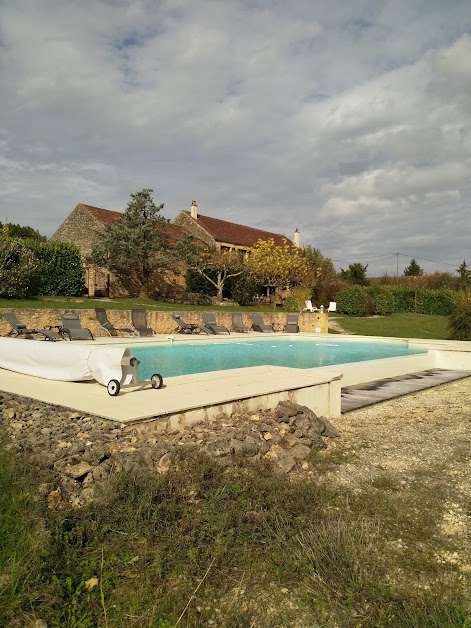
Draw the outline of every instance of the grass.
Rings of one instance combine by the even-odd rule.
[[[418,480],[414,500],[402,500],[386,478],[358,493],[321,488],[315,480],[289,481],[275,475],[269,466],[262,465],[225,470],[194,450],[179,452],[176,466],[164,477],[137,471],[116,477],[105,502],[80,511],[48,511],[35,499],[37,479],[17,454],[15,459],[0,449],[0,496],[3,516],[0,522],[1,555],[0,572],[0,625],[40,618],[50,626],[87,627],[151,626],[156,628],[217,626],[227,628],[250,626],[268,628],[316,626],[351,628],[395,627],[426,628],[471,628],[464,576],[437,562],[435,557],[440,548],[440,539],[434,536],[435,525],[447,496],[437,492],[432,497]],[[412,544],[423,537],[426,549],[398,551],[393,542],[399,537]],[[428,504],[420,516],[409,516],[421,502]]]
[[[385,317],[353,317],[335,314],[334,316],[338,323],[349,333],[371,336],[377,336],[430,339],[446,339],[449,337],[448,324],[448,317],[442,316],[411,313],[398,313]]]
[[[156,301],[151,299],[129,298],[96,299],[85,297],[39,297],[24,299],[0,299],[0,309],[56,309],[60,310],[73,309],[92,309],[103,306],[107,309],[128,310],[135,308],[145,308],[149,310],[168,311],[203,311],[220,309],[224,311],[245,311],[249,312],[258,311],[274,311],[273,306],[260,304],[248,306],[216,305],[194,305]]]

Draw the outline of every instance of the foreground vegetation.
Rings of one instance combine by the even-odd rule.
[[[46,511],[37,496],[39,479],[19,460],[0,450],[0,504],[3,515],[0,523],[0,625],[39,617],[50,626],[86,627],[155,626],[162,628],[219,626],[225,628],[255,625],[264,627],[307,626],[446,628],[471,627],[466,610],[466,586],[458,574],[435,559],[441,545],[434,532],[447,496],[434,492],[432,497],[426,483],[418,481],[413,499],[397,498],[397,488],[389,481],[365,487],[361,493],[321,488],[315,480],[290,481],[274,476],[269,466],[245,467],[225,471],[210,460],[190,450],[180,455],[176,468],[165,477],[132,473],[114,480],[106,503],[75,512],[68,510]],[[330,468],[319,463],[314,475],[321,476]],[[407,552],[399,551],[396,539],[410,546]],[[417,509],[417,505],[427,502],[429,507]]]

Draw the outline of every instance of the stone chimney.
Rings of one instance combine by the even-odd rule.
[[[198,217],[198,206],[196,201],[194,199],[191,204],[191,217],[195,219],[195,221]]]
[[[298,228],[296,228],[294,234],[294,244],[298,249],[300,245],[300,233]]]

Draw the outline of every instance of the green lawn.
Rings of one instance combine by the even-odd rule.
[[[390,316],[380,317],[354,317],[337,314],[332,315],[346,332],[362,335],[412,338],[435,339],[448,339],[448,317],[443,316],[408,313],[398,313]]]
[[[99,307],[103,307],[107,309],[129,310],[135,308],[144,308],[149,310],[170,311],[203,311],[220,309],[226,311],[273,311],[273,306],[269,305],[237,306],[221,305],[193,305],[152,300],[153,299],[129,298],[97,299],[90,298],[85,297],[38,297],[26,299],[0,299],[0,309],[14,309],[18,308],[31,309],[93,309]]]

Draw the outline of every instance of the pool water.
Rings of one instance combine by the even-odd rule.
[[[369,342],[339,342],[317,339],[313,340],[286,338],[272,338],[268,340],[242,340],[238,342],[217,340],[205,342],[199,341],[170,342],[135,346],[131,347],[131,353],[140,360],[139,373],[141,378],[149,378],[154,373],[158,372],[165,378],[182,375],[264,365],[271,365],[305,369],[370,360],[426,353],[426,349],[411,349],[407,343]]]

